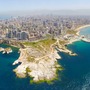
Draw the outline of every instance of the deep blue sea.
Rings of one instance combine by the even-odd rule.
[[[70,56],[67,54],[59,52],[59,53],[62,57],[62,59],[57,61],[59,62],[57,63],[60,63],[64,69],[65,70],[60,71],[59,73],[58,71],[59,76],[58,80],[55,81],[51,84],[44,83],[38,84],[30,84],[30,78],[27,78],[29,77],[23,79],[17,78],[14,72],[13,73],[13,69],[17,66],[12,66],[12,63],[17,59],[18,59],[19,55],[18,52],[17,54],[18,50],[19,49],[12,47],[13,51],[13,53],[9,54],[10,55],[0,53],[0,90],[90,90],[90,43],[89,43],[82,41],[77,41],[70,45],[68,45],[68,49],[69,49],[78,54],[78,56]],[[2,45],[1,43],[0,47],[9,47],[6,45]],[[89,29],[87,30],[90,30],[90,26]],[[86,30],[86,28],[83,29]]]
[[[0,20],[4,20],[12,18],[13,17],[8,15],[8,16],[5,15],[1,16],[0,14]]]

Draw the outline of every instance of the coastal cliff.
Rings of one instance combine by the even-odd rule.
[[[33,42],[29,42],[23,41],[23,42],[12,40],[4,40],[0,41],[2,43],[6,44],[20,48],[19,50],[20,54],[20,57],[12,64],[15,65],[19,63],[19,62],[22,63],[13,70],[16,73],[17,77],[22,78],[26,78],[24,77],[29,76],[33,78],[33,81],[32,82],[46,81],[50,81],[54,80],[59,77],[58,76],[57,71],[59,71],[63,70],[63,67],[59,64],[58,64],[57,60],[62,58],[60,57],[62,56],[58,55],[58,52],[63,52],[73,56],[75,56],[78,54],[71,52],[73,51],[68,50],[67,45],[72,43],[76,41],[82,39],[78,36],[80,35],[77,35],[77,31],[76,30],[73,34],[71,31],[68,31],[66,35],[62,38],[53,38],[55,39],[50,38],[46,39]]]
[[[51,81],[57,78],[58,74],[57,76],[57,71],[60,70],[64,69],[62,67],[62,66],[57,63],[57,60],[62,58],[58,55],[58,53],[57,49],[62,52],[69,53],[71,55],[75,55],[77,54],[73,54],[70,50],[68,50],[63,43],[63,45],[60,44],[60,40],[58,39],[45,39],[47,40],[43,40],[36,42],[24,42],[23,45],[27,48],[21,49],[20,50],[20,57],[12,64],[14,65],[19,63],[20,62],[22,63],[15,69],[14,70],[14,71],[18,77],[23,78],[27,76],[27,75],[31,77],[33,77],[33,82],[46,81]]]

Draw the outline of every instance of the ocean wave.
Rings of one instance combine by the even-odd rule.
[[[88,73],[85,77],[85,81],[82,87],[82,90],[90,90],[90,73]]]

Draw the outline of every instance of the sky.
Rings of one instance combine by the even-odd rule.
[[[85,10],[86,9],[90,9],[90,0],[0,0],[0,13],[6,12],[19,11],[29,11],[44,10],[75,10],[84,9]]]

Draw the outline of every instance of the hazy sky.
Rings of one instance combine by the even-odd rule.
[[[0,12],[11,11],[15,11],[19,10],[17,11],[24,10],[60,10],[65,9],[63,10],[69,9],[70,11],[70,9],[72,10],[75,9],[73,10],[78,9],[90,9],[90,0],[0,0]]]
[[[44,15],[46,10],[46,14],[49,13],[47,14],[51,13],[50,14],[53,12],[49,12],[53,10],[54,14],[57,14],[55,13],[64,15],[68,14],[73,15],[77,14],[75,15],[90,15],[90,0],[0,0],[0,15],[10,15],[8,14],[13,15],[22,15],[37,14],[43,14],[44,11]],[[56,12],[55,11],[55,10],[60,10]],[[29,12],[32,11],[34,12]],[[39,11],[38,13],[36,12]]]

